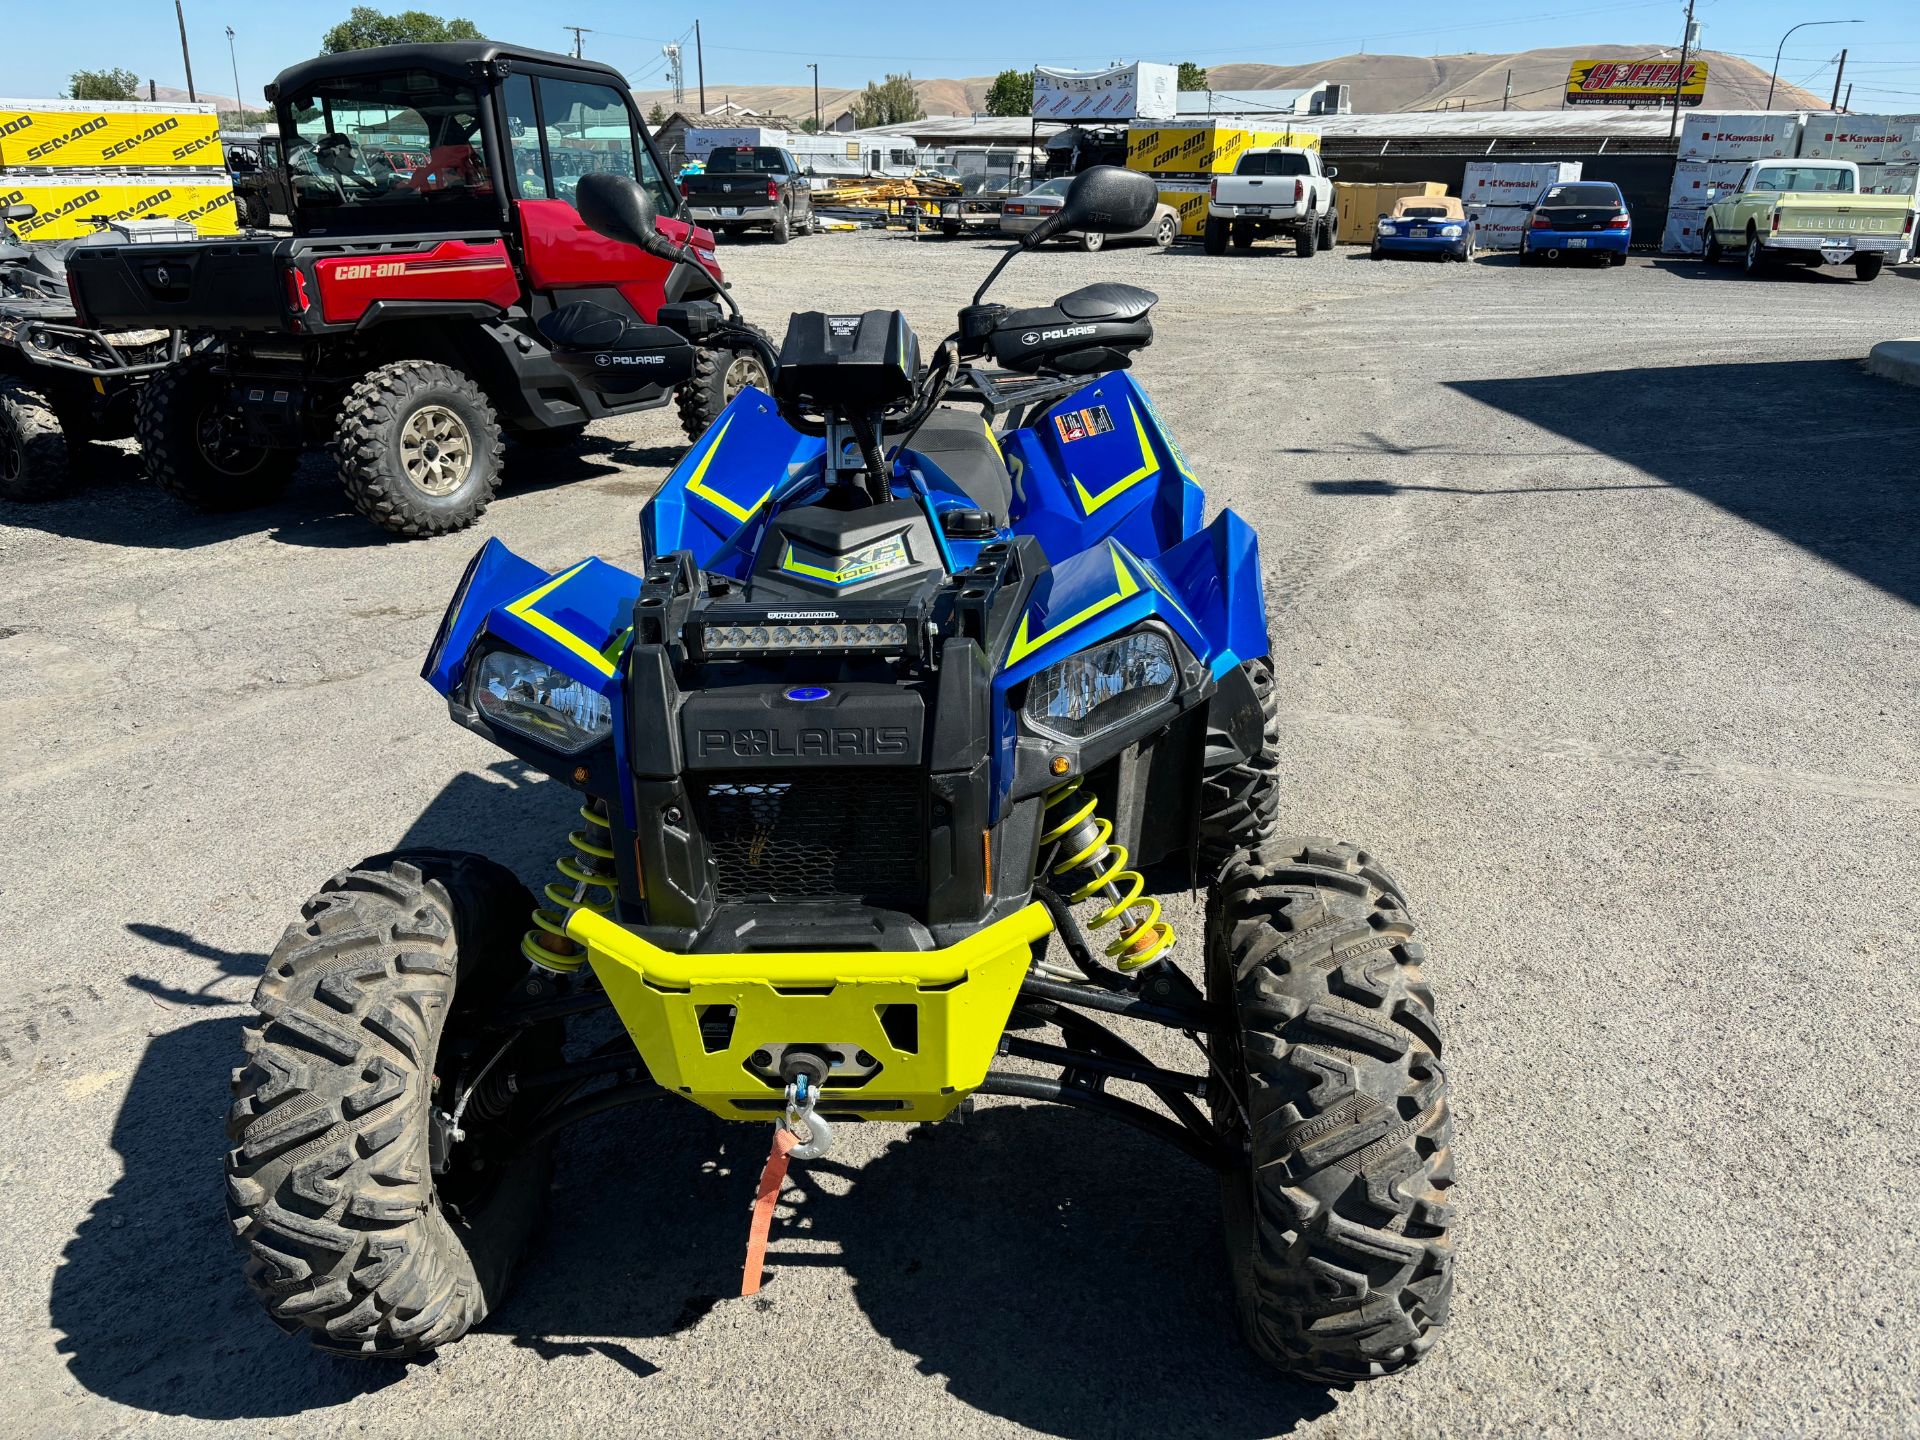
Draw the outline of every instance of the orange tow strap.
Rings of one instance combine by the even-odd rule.
[[[797,1142],[794,1133],[782,1127],[775,1127],[773,1142],[759,1181],[758,1192],[753,1207],[741,1289],[742,1297],[756,1295],[761,1289],[766,1249],[773,1215],[787,1173],[789,1152]]]

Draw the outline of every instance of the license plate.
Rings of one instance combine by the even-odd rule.
[[[1583,249],[1588,247],[1588,240],[1583,238],[1570,238],[1567,243],[1569,249]]]
[[[1821,251],[1823,261],[1828,264],[1842,264],[1847,263],[1853,259],[1853,252],[1849,247],[1833,246],[1824,246]]]
[[[1423,239],[1430,238],[1430,231],[1425,228],[1414,228],[1411,233],[1412,238],[1416,238]]]
[[[1246,205],[1240,207],[1240,213],[1246,216],[1264,216],[1268,214],[1270,207],[1263,205]]]
[[[722,206],[718,208],[718,213],[723,216],[738,216],[741,212],[741,207],[737,206]]]

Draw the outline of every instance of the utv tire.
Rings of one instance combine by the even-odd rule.
[[[403,359],[372,370],[349,388],[344,399],[332,451],[350,501],[374,523],[403,538],[423,538],[466,529],[484,513],[500,483],[504,445],[500,424],[485,394],[464,373],[439,363]]]
[[[789,215],[783,210],[776,217],[770,227],[770,238],[773,244],[782,245],[788,243],[792,232],[792,223]]]
[[[291,482],[297,461],[296,452],[259,445],[244,438],[234,417],[223,409],[225,386],[213,369],[214,357],[203,352],[156,372],[136,396],[135,431],[147,475],[164,491],[199,510],[230,513],[276,501]]]
[[[279,1327],[325,1350],[367,1358],[404,1359],[456,1340],[497,1307],[536,1223],[552,1167],[546,1145],[520,1143],[534,1117],[528,1098],[484,1089],[461,1122],[465,1134],[438,1175],[430,1149],[435,1109],[448,1110],[499,1045],[473,1042],[474,1021],[505,999],[526,969],[515,942],[533,900],[510,872],[479,857],[418,851],[375,858],[330,879],[279,941],[254,998],[257,1015],[241,1031],[248,1062],[233,1074],[227,1167],[228,1210],[236,1239],[250,1253],[246,1279]],[[506,1057],[516,1069],[559,1063],[559,1034],[545,1027],[522,1034]]]
[[[743,345],[721,347],[698,345],[693,376],[681,387],[676,401],[683,430],[690,441],[697,441],[745,386],[752,385],[770,394],[773,386],[761,355]],[[764,339],[769,338],[757,327],[750,327]]]
[[[1310,214],[1304,225],[1296,231],[1295,242],[1297,254],[1303,258],[1310,258],[1316,255],[1321,231],[1321,222]]]
[[[1279,811],[1279,746],[1278,693],[1270,662],[1264,658],[1245,662],[1242,669],[1260,702],[1262,724],[1260,752],[1247,760],[1210,773],[1202,779],[1198,854],[1201,878],[1210,884],[1236,852],[1256,845],[1270,837]]]
[[[1228,222],[1209,218],[1204,222],[1203,235],[1203,247],[1206,254],[1213,256],[1225,255],[1228,245],[1230,227]]]
[[[271,211],[266,195],[257,193],[249,193],[236,196],[236,205],[241,226],[244,230],[267,229],[271,222]]]
[[[18,502],[38,502],[60,497],[74,489],[78,479],[70,467],[68,442],[51,407],[34,393],[0,379],[0,499]]]
[[[963,230],[962,224],[958,222],[942,221],[940,228],[941,234],[949,238],[954,238],[960,236]]]
[[[1209,891],[1207,929],[1208,994],[1232,1013],[1235,1023],[1213,1041],[1214,1064],[1241,1093],[1223,1097],[1213,1111],[1223,1142],[1246,1149],[1246,1166],[1222,1176],[1226,1237],[1241,1327],[1251,1347],[1266,1360],[1304,1379],[1343,1385],[1403,1370],[1427,1353],[1447,1319],[1452,1289],[1451,1117],[1431,992],[1421,972],[1424,953],[1397,882],[1367,853],[1345,842],[1272,841],[1236,858]]]

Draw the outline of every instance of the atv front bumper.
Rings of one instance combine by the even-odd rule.
[[[831,1074],[820,1091],[822,1115],[907,1121],[939,1120],[985,1078],[1037,942],[1053,929],[1046,907],[1037,903],[952,946],[940,950],[713,954],[684,954],[663,950],[591,910],[574,910],[567,920],[566,933],[587,948],[589,960],[655,1082],[730,1120],[774,1121],[784,1108],[784,1087],[754,1060],[784,1046],[862,1053],[878,1066],[861,1075]]]

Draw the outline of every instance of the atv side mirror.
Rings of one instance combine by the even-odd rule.
[[[657,214],[650,193],[631,177],[598,173],[580,177],[576,192],[576,207],[584,223],[596,233],[637,247],[661,259],[679,260],[681,247],[660,233],[657,227]]]
[[[1023,247],[1032,250],[1062,232],[1124,233],[1140,229],[1150,221],[1159,197],[1154,181],[1145,174],[1112,166],[1097,166],[1081,172],[1069,186],[1061,208],[1024,238]]]

